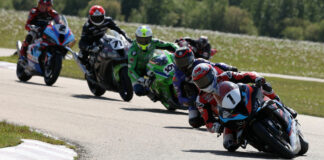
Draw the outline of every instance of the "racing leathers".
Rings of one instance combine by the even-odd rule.
[[[207,43],[206,46],[202,47],[197,44],[199,44],[199,40],[196,40],[189,37],[185,37],[183,38],[177,39],[175,42],[179,44],[180,47],[181,43],[184,43],[181,41],[183,41],[187,42],[190,46],[189,47],[194,53],[195,58],[202,58],[208,60],[210,59],[211,53],[211,47],[210,43]]]
[[[152,39],[146,51],[144,51],[138,46],[137,42],[134,41],[128,52],[128,74],[131,80],[135,94],[139,96],[147,95],[149,92],[147,87],[147,83],[145,82],[149,81],[143,77],[147,74],[147,70],[146,66],[149,61],[152,57],[155,49],[158,49],[167,50],[171,52],[175,52],[175,50],[179,47],[175,44],[161,41],[161,40],[156,39]],[[149,95],[148,96],[152,99]]]
[[[177,93],[178,99],[180,104],[184,106],[187,106],[189,110],[189,124],[194,128],[198,128],[203,125],[204,125],[204,122],[199,113],[195,105],[195,102],[198,95],[198,88],[194,85],[192,80],[191,79],[191,73],[185,73],[179,69],[180,68],[175,67],[175,74],[173,78],[173,84]],[[224,71],[237,70],[236,68],[223,63],[213,63],[204,59],[200,58],[196,59],[195,59],[191,67],[192,69],[196,66],[201,63],[207,63],[212,65],[217,70],[219,74],[223,72]]]
[[[84,25],[82,31],[81,40],[80,38],[79,47],[80,49],[79,58],[82,64],[86,66],[86,68],[90,71],[92,71],[88,69],[90,68],[88,61],[88,58],[90,53],[97,53],[100,49],[98,46],[100,39],[104,36],[108,29],[111,29],[117,32],[125,37],[125,39],[131,42],[131,39],[127,36],[125,32],[119,28],[117,24],[113,21],[111,17],[105,17],[104,22],[100,25],[99,26],[95,25],[88,19]]]
[[[221,126],[218,119],[215,118],[218,116],[218,107],[217,102],[214,96],[214,94],[201,91],[200,92],[196,100],[196,105],[205,122],[208,131],[212,133],[219,133],[222,131]],[[271,99],[277,99],[278,97],[274,92],[272,88],[269,83],[263,83],[259,81],[264,81],[264,78],[253,72],[242,73],[227,71],[217,76],[217,84],[224,81],[230,81],[236,83],[259,83],[263,84],[262,87],[263,94]],[[234,150],[238,147],[235,142],[233,135],[233,131],[227,128],[224,128],[223,137],[223,142],[224,148],[225,148],[229,150]]]
[[[55,10],[52,9],[46,12],[42,12],[36,7],[30,10],[27,22],[26,23],[25,28],[28,32],[24,42],[23,42],[21,50],[20,49],[20,54],[25,57],[26,57],[26,54],[28,47],[35,39],[40,38],[47,25],[48,25],[50,21],[54,20],[56,24],[57,23],[60,23],[60,18],[58,14]]]

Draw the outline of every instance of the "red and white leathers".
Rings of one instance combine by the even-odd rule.
[[[25,28],[28,32],[28,33],[25,40],[23,44],[20,52],[23,57],[24,55],[25,57],[28,46],[37,38],[40,37],[46,27],[49,23],[50,21],[54,20],[56,24],[57,23],[60,23],[60,18],[57,12],[51,8],[49,9],[45,12],[41,12],[37,7],[31,9],[29,14],[27,22],[25,26]]]
[[[216,100],[213,94],[212,93],[208,93],[201,90],[196,100],[196,103],[197,107],[201,114],[205,122],[208,131],[212,133],[216,133],[220,131],[220,124],[216,118],[217,116],[218,118],[218,105]],[[217,76],[216,75],[218,84],[219,83],[225,81],[230,81],[236,83],[255,83],[256,79],[259,78],[264,78],[253,72],[242,73],[227,71]],[[223,144],[226,149],[232,147],[236,144],[235,143],[233,135],[233,131],[227,128],[225,128],[223,134]],[[272,89],[270,85],[264,85],[263,90],[263,94],[271,99],[277,98],[276,97],[276,95]]]

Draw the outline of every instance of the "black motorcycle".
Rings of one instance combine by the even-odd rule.
[[[223,125],[225,127],[233,131],[237,146],[227,149],[233,152],[239,147],[245,148],[248,143],[260,151],[277,154],[281,157],[290,159],[298,155],[302,155],[308,151],[308,144],[305,140],[299,128],[299,124],[279,101],[271,100],[262,94],[260,87],[254,85],[238,84],[238,88],[236,92],[236,96],[234,95],[234,91],[227,94],[223,94],[223,98],[218,98],[218,103],[223,105],[219,107],[219,115],[220,121]],[[224,90],[228,90],[229,86],[236,86],[229,82],[223,82],[219,84],[219,92],[223,93]],[[231,107],[224,107],[224,104],[228,104],[227,106],[233,106]]]
[[[100,96],[104,94],[106,90],[118,92],[124,101],[130,101],[133,96],[133,89],[131,81],[128,75],[128,59],[127,52],[129,45],[130,45],[126,39],[115,31],[111,31],[112,36],[107,34],[100,39],[100,43],[96,45],[100,47],[99,53],[94,54],[90,54],[89,63],[94,73],[90,75],[83,65],[82,65],[77,57],[76,53],[73,53],[74,58],[77,63],[85,74],[85,79],[87,80],[88,86],[91,92],[96,96]]]

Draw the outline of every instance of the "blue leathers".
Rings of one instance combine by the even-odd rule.
[[[185,73],[179,69],[180,68],[175,67],[175,74],[173,80],[173,84],[176,90],[178,97],[179,103],[184,106],[187,106],[189,109],[189,123],[192,127],[197,128],[205,124],[199,113],[194,103],[195,102],[199,92],[198,91],[197,87],[196,87],[191,79],[191,74],[192,70],[188,68],[188,73]],[[237,71],[237,69],[236,68],[223,63],[213,63],[204,59],[200,58],[197,59],[195,59],[191,67],[189,67],[193,69],[196,66],[201,63],[207,63],[219,68],[219,72],[226,71]]]

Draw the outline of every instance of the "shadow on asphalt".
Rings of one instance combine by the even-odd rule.
[[[54,87],[59,87],[54,85],[53,86],[49,86],[44,83],[46,82],[42,83],[37,83],[28,81],[26,82],[21,81],[17,80],[16,81],[16,82],[21,83],[33,85],[41,86]]]
[[[101,97],[96,96],[92,95],[78,94],[74,94],[70,96],[73,96],[71,97],[82,99],[93,99],[104,100],[113,101],[117,101],[122,102],[122,100],[110,98],[104,97],[101,96]]]
[[[189,130],[194,130],[206,132],[208,130],[205,128],[198,128],[186,127],[172,126],[166,126],[163,128],[172,129],[186,130],[184,129]]]
[[[279,157],[273,154],[266,153],[262,152],[242,152],[238,151],[234,152],[230,152],[223,150],[224,151],[218,150],[181,150],[184,152],[202,153],[209,153],[217,155],[226,156],[236,157],[245,158],[253,158],[270,159],[280,159]]]
[[[161,109],[149,108],[120,108],[127,111],[134,111],[149,112],[155,113],[170,114],[185,115],[187,115],[187,113],[183,112],[173,111],[169,111],[165,109]]]

